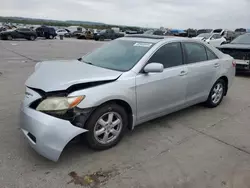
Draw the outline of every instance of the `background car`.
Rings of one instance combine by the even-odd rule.
[[[17,28],[19,29],[12,30],[2,31],[0,34],[0,38],[3,40],[22,39],[21,38],[23,39],[32,40],[32,41],[36,39],[37,37],[37,36],[36,32],[30,29],[26,28]]]
[[[78,36],[77,35],[77,39],[94,39],[94,35],[93,31],[88,30]]]
[[[124,34],[117,32],[113,31],[115,30],[110,29],[106,29],[101,31],[100,32],[95,34],[94,37],[94,39],[97,41],[98,40],[102,41],[106,39],[110,39],[112,40],[122,37],[124,37]]]
[[[222,52],[231,56],[234,58],[235,58],[236,64],[236,70],[239,71],[250,71],[250,33],[246,33],[244,34],[239,36],[228,44],[225,44],[218,47]]]
[[[36,32],[38,37],[45,37],[47,39],[54,39],[57,35],[55,29],[52,27],[43,26],[36,28]]]
[[[165,31],[163,31],[159,29],[155,30],[153,29],[149,30],[148,30],[143,33],[143,34],[148,35],[153,35],[164,36],[165,35]]]
[[[63,36],[68,33],[68,31],[64,29],[58,29],[56,32],[57,35],[63,35]]]
[[[198,30],[197,31],[197,35],[204,33],[210,33],[214,30],[210,29],[200,29]]]
[[[226,42],[226,39],[219,34],[217,33],[203,33],[197,36],[198,37],[193,37],[193,39],[201,40],[216,47],[219,46],[225,42]]]

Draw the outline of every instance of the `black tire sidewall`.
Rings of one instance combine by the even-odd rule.
[[[224,96],[225,90],[225,85],[226,87],[225,82],[223,79],[220,79],[216,81],[216,82],[211,89],[209,96],[206,102],[206,105],[209,107],[214,108],[212,107],[217,107],[222,101]],[[216,103],[213,102],[212,99],[213,90],[214,88],[218,83],[221,83],[223,87],[223,93],[221,99]]]
[[[10,35],[9,34],[6,38],[8,39],[6,40],[12,40],[14,38]]]
[[[30,35],[30,40],[33,41],[37,38],[36,37],[32,35],[31,37]]]
[[[95,110],[87,121],[85,125],[85,127],[88,131],[85,136],[88,146],[93,149],[100,150],[104,150],[112,147],[116,145],[122,138],[125,132],[126,128],[128,124],[128,116],[124,108],[114,103],[110,103],[99,107]],[[97,121],[102,115],[108,112],[112,112],[111,111],[118,113],[121,116],[122,120],[122,129],[119,136],[114,141],[104,145],[104,144],[99,143],[95,138],[94,135],[94,128]]]
[[[104,41],[104,37],[102,36],[100,36],[99,40],[102,41]]]

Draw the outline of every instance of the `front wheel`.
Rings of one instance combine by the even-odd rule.
[[[29,38],[29,40],[33,41],[37,38],[35,36],[31,35]]]
[[[90,131],[88,131],[85,136],[86,136],[87,143],[90,148],[97,150],[104,150],[110,148],[114,146],[121,140],[123,136],[128,123],[128,116],[125,110],[120,106],[114,103],[110,103],[102,106],[95,110],[93,114],[92,114],[87,122],[85,128]]]
[[[216,107],[220,104],[223,99],[225,91],[226,85],[225,86],[225,81],[221,79],[219,79],[213,86],[211,90],[208,98],[206,102],[205,103],[206,106],[210,108],[212,108]]]

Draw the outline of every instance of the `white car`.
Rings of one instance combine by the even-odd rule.
[[[60,29],[56,31],[57,35],[64,35],[68,33],[68,31],[64,29]]]
[[[218,33],[203,33],[199,35],[198,36],[193,38],[194,39],[202,40],[216,47],[220,46],[220,45],[225,43],[226,41],[227,40]]]

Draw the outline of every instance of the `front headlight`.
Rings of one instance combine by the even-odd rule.
[[[54,97],[48,98],[44,100],[37,106],[36,110],[41,111],[61,111],[71,109],[78,105],[85,97],[86,96],[79,96],[75,97]]]

